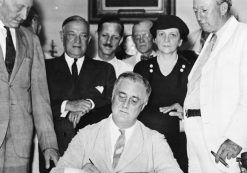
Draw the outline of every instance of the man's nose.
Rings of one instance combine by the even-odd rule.
[[[20,17],[22,20],[26,20],[28,13],[28,9],[27,8],[23,8],[20,12]]]
[[[108,37],[106,41],[107,41],[107,44],[111,44],[112,42],[112,37]]]
[[[197,12],[196,15],[196,17],[198,21],[202,21],[200,20],[202,19],[201,12]]]
[[[145,40],[144,36],[141,36],[140,39],[140,43],[146,42],[145,41]]]
[[[123,107],[126,108],[128,108],[130,104],[130,100],[128,99],[126,99],[123,103]]]
[[[79,43],[81,43],[81,39],[80,35],[76,35],[75,38],[74,42]]]

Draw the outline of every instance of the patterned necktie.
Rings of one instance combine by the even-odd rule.
[[[123,130],[119,129],[119,130],[121,134],[118,138],[116,144],[115,143],[115,148],[113,157],[113,161],[112,165],[113,169],[116,168],[117,165],[121,155],[124,149],[125,143],[125,130]]]
[[[142,54],[140,58],[141,60],[141,61],[150,59],[151,57],[143,55]]]
[[[15,60],[16,52],[13,42],[9,27],[4,26],[7,32],[6,43],[6,52],[5,63],[7,70],[9,74],[9,76],[11,75],[14,65]]]
[[[206,46],[204,51],[202,52],[200,53],[202,53],[199,60],[198,65],[193,74],[189,83],[188,90],[188,92],[191,92],[193,89],[197,80],[200,79],[203,66],[205,65],[212,51],[217,38],[216,34],[213,34],[209,42]]]
[[[76,58],[74,58],[74,61],[72,65],[72,77],[74,81],[75,82],[76,82],[78,77],[78,73],[77,64],[76,63],[78,59]]]

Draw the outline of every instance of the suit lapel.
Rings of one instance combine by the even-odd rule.
[[[236,31],[238,24],[237,20],[233,17],[231,18],[230,18],[226,24],[228,26],[224,26],[226,27],[225,30],[220,37],[220,41],[218,44],[216,40],[216,44],[214,50],[210,56],[207,63],[205,65],[202,70],[202,73],[204,73],[209,70],[211,70],[208,68],[212,67],[213,62],[215,62],[218,58],[216,57],[219,52],[225,48],[222,47],[229,43],[229,41],[232,36]]]
[[[16,29],[16,55],[14,67],[10,78],[10,84],[13,81],[20,67],[22,62],[25,57],[30,58],[32,57],[27,57],[27,53],[26,51],[28,47],[26,38],[25,38],[23,34],[20,30],[21,29]]]
[[[3,51],[2,53],[2,49],[0,46],[0,79],[8,83],[8,74],[5,63],[4,58]]]
[[[115,170],[117,172],[121,171],[122,170],[128,165],[137,157],[138,157],[141,152],[142,152],[144,143],[143,142],[143,137],[142,130],[140,124],[140,123],[136,122],[138,123],[134,130],[134,132],[127,143],[121,156],[117,166]]]
[[[98,69],[96,69],[93,63],[89,59],[85,57],[84,61],[81,68],[79,75],[79,79],[78,80],[83,83],[83,86],[90,86],[90,83],[92,83],[94,79],[92,79],[93,74],[96,72],[97,72]]]
[[[93,145],[92,148],[92,154],[91,159],[96,167],[100,167],[102,170],[100,171],[107,172],[112,172],[111,155],[112,157],[111,148],[112,150],[111,144],[111,140],[109,124],[109,117],[103,125],[101,129],[99,129],[99,133],[97,136],[97,140],[94,147]]]

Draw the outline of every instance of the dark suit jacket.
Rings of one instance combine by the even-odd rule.
[[[40,146],[42,150],[49,148],[57,149],[57,145],[56,136],[54,131],[48,89],[47,85],[45,68],[44,57],[38,38],[28,30],[22,27],[16,29],[16,55],[14,67],[9,81],[7,72],[3,56],[2,50],[0,47],[0,130],[0,147],[4,146],[3,144],[7,130],[9,130],[11,135],[11,140],[14,148],[17,155],[23,158],[30,158],[30,151],[32,143],[33,131],[33,127],[35,126]]]
[[[89,124],[95,123],[107,117],[110,113],[110,104],[112,91],[115,80],[116,80],[114,68],[110,64],[90,59],[91,58],[85,58],[79,75],[77,84],[74,84],[71,73],[68,66],[63,54],[62,56],[54,59],[48,60],[46,62],[48,85],[50,94],[52,111],[53,113],[55,130],[57,135],[60,154],[63,154],[67,148],[68,144],[74,136],[78,128],[81,128]],[[76,129],[74,129],[72,123],[66,118],[61,118],[61,105],[63,101],[68,100],[77,100],[80,99],[90,99],[95,103],[95,108],[88,113],[82,117]],[[99,88],[103,89],[102,93],[98,90]]]

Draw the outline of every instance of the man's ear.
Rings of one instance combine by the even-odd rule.
[[[123,37],[121,37],[121,39],[119,43],[119,47],[123,41]]]
[[[91,34],[89,34],[88,43],[89,45],[89,41],[90,43],[92,36],[91,38]]]
[[[222,16],[226,14],[228,10],[228,4],[226,2],[222,2],[224,3],[220,4],[220,12]]]
[[[60,31],[60,38],[63,43],[63,38],[64,34],[63,31]]]
[[[142,109],[140,110],[143,110],[147,104],[148,102],[146,100],[142,106]]]

